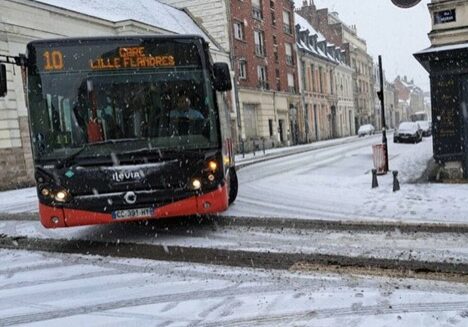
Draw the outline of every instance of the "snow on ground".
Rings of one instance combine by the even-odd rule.
[[[371,145],[380,141],[380,137],[373,136],[356,143],[341,145],[256,164],[242,169],[238,172],[240,185],[238,198],[227,214],[233,216],[265,216],[311,218],[322,218],[346,220],[350,219],[425,222],[468,223],[468,209],[465,204],[468,194],[468,185],[415,183],[423,174],[432,155],[432,138],[426,138],[420,144],[396,144],[389,142],[390,169],[399,171],[401,191],[393,194],[392,187],[393,178],[391,174],[379,177],[380,188],[371,189],[371,170],[373,166]]]
[[[31,326],[80,326],[84,325],[103,326],[125,325],[130,326],[313,326],[466,326],[468,322],[468,286],[461,283],[407,279],[399,279],[298,271],[276,271],[130,259],[116,259],[93,256],[66,255],[4,250],[0,250],[0,325],[27,324]]]
[[[47,230],[37,221],[13,221],[0,221],[0,235],[16,238],[26,237],[30,238],[64,240],[84,240],[96,242],[108,242],[112,244],[146,244],[155,246],[222,250],[235,252],[242,251],[250,253],[269,253],[282,254],[287,257],[291,254],[314,254],[366,258],[382,258],[390,260],[406,260],[448,264],[468,264],[468,234],[446,233],[402,233],[398,231],[379,232],[365,231],[341,231],[306,229],[259,227],[243,227],[235,225],[222,227],[215,224],[200,225],[194,222],[191,226],[172,227],[160,222],[137,224],[116,224]]]
[[[251,163],[267,158],[275,157],[279,155],[291,154],[303,152],[311,150],[319,149],[332,146],[355,142],[359,140],[357,136],[352,136],[350,137],[327,140],[312,143],[308,144],[286,147],[282,147],[266,149],[265,152],[263,152],[261,143],[255,143],[260,146],[260,150],[243,154],[237,154],[235,157],[236,163],[239,164]]]
[[[270,150],[266,155],[279,155],[310,148],[315,150],[258,163],[239,170],[239,196],[233,206],[225,213],[229,216],[284,217],[319,219],[394,221],[444,223],[468,223],[468,209],[465,204],[468,194],[468,184],[434,184],[423,182],[416,182],[423,173],[432,155],[432,138],[425,138],[421,144],[394,144],[389,136],[390,169],[399,171],[401,191],[392,193],[392,174],[378,177],[380,188],[371,189],[371,170],[373,166],[371,145],[381,142],[381,136],[377,135],[360,139],[352,138],[320,142],[304,146]],[[0,212],[15,213],[37,210],[36,192],[34,188],[0,193]],[[262,154],[252,159],[250,155],[239,162],[265,159]]]
[[[37,192],[35,187],[32,188],[22,189],[0,192],[0,212],[9,213],[34,212],[38,211],[38,207]]]

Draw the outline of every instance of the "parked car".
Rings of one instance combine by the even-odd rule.
[[[424,137],[433,135],[432,134],[432,130],[431,125],[429,121],[419,121],[415,122],[418,123],[422,130],[422,134]]]
[[[358,131],[358,136],[361,137],[366,135],[370,135],[375,134],[375,130],[374,126],[370,124],[366,124],[361,126],[360,127]]]
[[[422,130],[419,124],[415,122],[402,122],[399,126],[398,130],[395,131],[394,136],[394,143],[405,142],[411,142],[415,143],[423,141],[422,140]]]

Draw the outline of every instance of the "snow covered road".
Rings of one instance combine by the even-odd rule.
[[[23,324],[30,326],[81,326],[91,324],[95,326],[198,326],[202,327],[217,326],[405,326],[417,327],[441,325],[452,326],[466,326],[468,317],[468,286],[461,283],[411,279],[371,277],[300,271],[276,271],[130,259],[118,259],[95,256],[67,255],[5,250],[0,250],[0,326]]]
[[[431,222],[454,223],[468,223],[468,208],[465,204],[468,197],[468,185],[416,183],[423,174],[432,155],[432,140],[426,137],[421,144],[396,144],[389,142],[390,169],[399,171],[401,192],[392,193],[392,174],[379,177],[380,188],[371,190],[372,144],[379,143],[381,136],[366,137],[351,144],[344,144],[260,163],[241,169],[239,173],[240,188],[238,198],[226,215],[233,216],[322,219],[382,221],[427,223]]]
[[[245,261],[237,262],[234,256],[243,256],[252,258],[252,265],[261,266],[278,258],[284,261],[283,265],[278,264],[276,268],[283,268],[302,260],[319,261],[321,255],[339,262],[353,260],[355,265],[365,264],[382,267],[381,259],[385,260],[390,267],[396,266],[402,269],[431,269],[431,271],[458,272],[468,273],[468,234],[460,233],[437,233],[413,232],[403,233],[397,230],[383,232],[318,230],[314,228],[302,228],[242,227],[235,224],[228,226],[219,226],[214,222],[197,223],[175,226],[157,222],[144,224],[120,224],[51,230],[46,230],[36,221],[0,221],[0,247],[21,248],[21,245],[9,246],[12,242],[2,239],[7,237],[12,240],[26,238],[22,243],[31,244],[31,248],[35,249],[35,240],[44,240],[46,244],[51,244],[49,250],[60,251],[62,246],[67,248],[75,246],[73,241],[81,241],[79,246],[84,252],[93,250],[92,244],[83,241],[99,242],[108,245],[108,253],[112,253],[121,246],[133,247],[137,244],[151,245],[154,250],[172,248],[191,254],[184,255],[184,260],[200,262],[215,263],[225,261],[207,258],[203,260],[203,253],[211,251],[219,256],[232,257],[229,264],[243,266]],[[170,256],[162,254],[170,260],[181,260],[176,254]],[[135,250],[134,256],[146,257],[144,253]],[[52,241],[60,241],[59,245]],[[155,255],[156,260],[162,258]]]
[[[371,171],[373,167],[371,146],[381,141],[381,135],[375,135],[371,137],[326,141],[304,146],[299,150],[309,149],[310,151],[291,155],[287,154],[299,147],[271,150],[273,155],[286,155],[280,158],[257,163],[240,169],[238,173],[240,185],[238,198],[224,215],[232,217],[268,217],[314,219],[324,219],[342,221],[363,221],[370,222],[468,224],[468,208],[465,204],[468,194],[468,184],[433,184],[419,181],[432,157],[432,140],[426,137],[421,144],[394,144],[389,134],[390,169],[399,171],[401,192],[392,193],[392,174],[379,177],[380,188],[371,189]],[[33,212],[37,211],[36,189],[30,188],[19,190],[0,192],[0,212],[10,213]],[[248,162],[265,159],[261,155],[257,159],[247,158]]]

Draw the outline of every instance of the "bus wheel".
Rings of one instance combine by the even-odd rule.
[[[231,205],[235,200],[237,196],[238,192],[238,180],[235,168],[231,168],[230,170],[229,177],[229,205]]]

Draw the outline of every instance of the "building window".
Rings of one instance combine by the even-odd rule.
[[[255,49],[255,54],[258,56],[265,57],[265,47],[264,36],[264,32],[260,31],[254,31]]]
[[[265,66],[263,66],[259,65],[258,67],[257,65],[258,82],[258,86],[263,89],[268,89],[267,76],[267,71]]]
[[[273,27],[274,26],[276,26],[276,18],[275,13],[272,9],[271,14],[271,18]]]
[[[285,43],[286,57],[286,62],[288,65],[292,65],[294,64],[292,48],[292,45],[288,43]]]
[[[240,22],[235,22],[234,25],[234,37],[239,40],[245,40],[244,33],[244,24]]]
[[[310,68],[311,70],[310,89],[309,87],[309,90],[313,92],[317,91],[316,90],[315,81],[315,66],[312,64]]]
[[[323,72],[322,67],[319,67],[319,92],[322,93],[324,92],[323,83]]]
[[[271,138],[273,135],[273,120],[271,119],[268,120],[269,130],[269,134]]]
[[[252,0],[252,14],[253,18],[260,20],[264,19],[263,18],[262,9],[262,0]]]
[[[295,85],[295,81],[294,74],[288,73],[287,78],[288,76],[288,88],[289,92],[294,93],[296,93]]]
[[[292,34],[290,15],[291,14],[287,11],[283,11],[283,30],[285,33]]]
[[[245,60],[240,60],[239,63],[239,79],[246,79],[247,77],[247,64]]]

